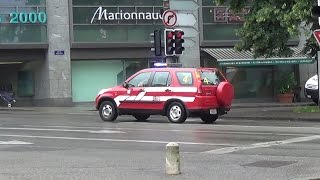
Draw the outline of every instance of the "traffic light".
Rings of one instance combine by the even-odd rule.
[[[318,0],[318,5],[317,6],[313,6],[311,10],[311,16],[316,19],[318,19],[318,25],[320,25],[320,0]]]
[[[151,42],[153,45],[152,51],[154,51],[156,57],[157,56],[162,56],[161,41],[161,31],[159,30],[154,30],[154,32],[149,35],[154,39]]]
[[[165,29],[164,33],[165,35],[165,55],[168,56],[181,55],[185,49],[183,46],[184,41],[183,37],[184,33],[181,29]]]
[[[165,29],[164,33],[165,43],[165,55],[168,56],[174,56],[175,50],[175,46],[174,48],[175,42],[175,34],[174,30],[170,29]]]
[[[311,10],[311,14],[313,18],[316,18],[320,17],[320,6],[314,6]]]
[[[175,54],[178,55],[182,54],[185,49],[183,46],[184,41],[183,37],[184,33],[182,30],[178,29],[177,29],[173,32],[175,32]]]

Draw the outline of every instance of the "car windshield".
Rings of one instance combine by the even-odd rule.
[[[200,71],[201,77],[201,81],[202,81],[204,85],[217,85],[221,82],[225,80],[224,79],[220,74],[220,73],[213,70],[206,70],[204,71]]]

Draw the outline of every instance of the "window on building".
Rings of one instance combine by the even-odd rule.
[[[162,5],[163,0],[89,0],[91,1],[85,0],[73,0],[73,5],[102,5],[119,6],[134,5],[153,6],[158,6]]]
[[[226,76],[230,83],[234,86],[235,92],[235,98],[272,98],[273,96],[274,82],[273,84],[274,75],[273,70],[273,66],[265,66],[263,67],[227,67],[226,72]]]
[[[36,0],[32,1],[26,0],[13,0],[11,1],[0,1],[0,43],[10,44],[11,43],[43,43],[47,42],[47,22],[46,5],[45,0]]]
[[[250,9],[246,8],[241,12],[236,14],[232,12],[227,6],[215,6],[214,4],[210,3],[205,3],[202,8],[203,24],[203,32],[204,40],[237,40],[238,38],[236,35],[235,30],[240,28],[242,25],[244,21],[244,16],[249,10]]]

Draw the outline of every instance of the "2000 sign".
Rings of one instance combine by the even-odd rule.
[[[46,23],[47,19],[47,16],[45,12],[41,12],[37,13],[33,12],[27,13],[20,13],[14,12],[9,14],[11,18],[10,23]]]

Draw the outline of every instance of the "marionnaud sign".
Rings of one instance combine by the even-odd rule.
[[[107,12],[107,9],[105,9],[102,7],[98,7],[93,16],[91,20],[91,24],[96,20],[106,20],[104,21],[113,20],[157,20],[162,19],[162,14],[158,12],[159,13],[147,12],[123,12],[121,9],[120,12],[115,13],[113,12]]]

